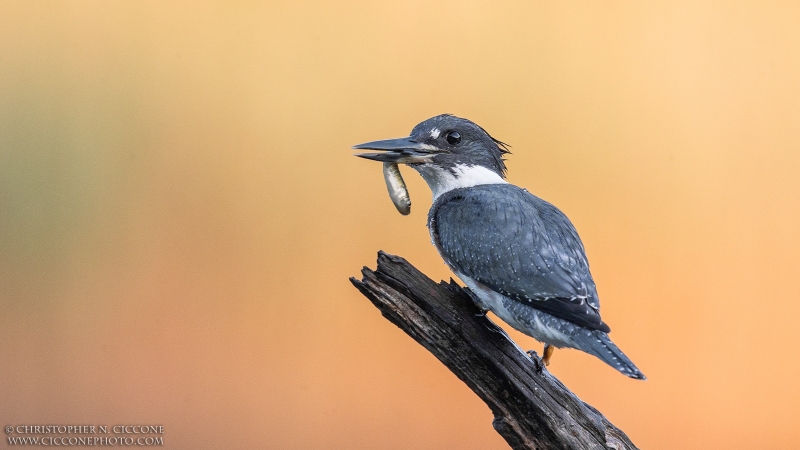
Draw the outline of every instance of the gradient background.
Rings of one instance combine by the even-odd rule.
[[[418,121],[445,111],[470,118],[512,146],[509,179],[561,207],[583,237],[612,337],[650,378],[645,383],[627,379],[592,357],[573,350],[556,351],[550,370],[646,449],[783,449],[800,447],[800,339],[796,325],[800,315],[800,5],[796,2],[556,2],[534,1],[294,2],[1,2],[0,12],[0,424],[163,424],[168,448],[382,449],[503,449],[506,443],[492,430],[490,410],[425,350],[389,323],[347,281],[365,265],[374,266],[377,249],[402,255],[437,280],[451,276],[429,242],[425,222],[431,192],[414,172],[403,168],[414,204],[411,216],[400,217],[386,195],[379,164],[351,157],[351,144],[406,135]],[[541,349],[533,339],[512,333],[523,348]]]

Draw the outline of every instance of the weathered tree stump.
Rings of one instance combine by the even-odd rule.
[[[546,370],[537,355],[524,353],[503,331],[480,312],[473,302],[468,291],[460,287],[453,281],[436,283],[400,257],[379,252],[377,271],[364,267],[362,280],[351,278],[351,282],[391,321],[427,349],[475,392],[489,407],[494,415],[493,425],[513,449],[636,449],[625,434],[608,421],[600,412],[582,401]]]

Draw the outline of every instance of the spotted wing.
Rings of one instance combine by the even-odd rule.
[[[515,186],[493,184],[452,190],[438,198],[429,215],[429,225],[435,243],[444,258],[458,271],[506,296],[558,317],[588,328],[608,332],[609,328],[600,318],[598,297],[581,241],[569,219],[554,206]]]

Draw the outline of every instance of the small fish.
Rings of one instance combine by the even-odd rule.
[[[411,203],[409,194],[398,167],[397,163],[383,162],[383,173],[389,195],[397,210],[403,215],[409,215],[411,208]]]

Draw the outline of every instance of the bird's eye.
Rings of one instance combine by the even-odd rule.
[[[461,142],[461,138],[460,134],[456,131],[452,131],[447,134],[446,139],[448,143],[452,145],[456,145]]]

